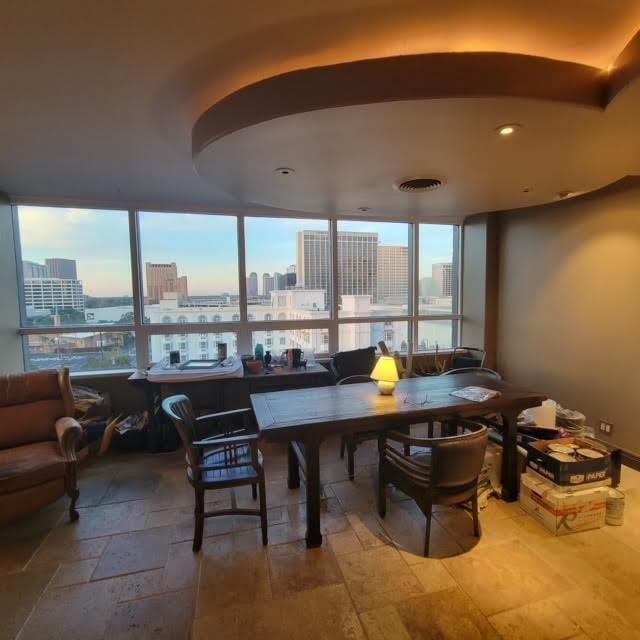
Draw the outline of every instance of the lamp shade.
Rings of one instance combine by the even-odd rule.
[[[397,382],[399,379],[395,360],[390,356],[380,356],[370,376],[373,380],[387,382]]]

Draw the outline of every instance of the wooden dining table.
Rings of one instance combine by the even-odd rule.
[[[383,430],[436,420],[479,417],[491,414],[502,415],[503,473],[502,498],[508,501],[516,500],[518,495],[517,452],[517,417],[520,412],[545,400],[546,395],[476,373],[404,379],[398,382],[393,395],[380,395],[375,382],[251,394],[251,401],[262,438],[267,441],[289,443],[288,483],[290,488],[300,487],[300,467],[302,467],[306,482],[306,515],[307,519],[306,542],[308,547],[320,546],[322,542],[320,519],[321,488],[320,481],[320,447],[323,441],[330,436],[353,432]],[[500,391],[498,396],[484,402],[473,402],[450,394],[467,386],[480,386]]]

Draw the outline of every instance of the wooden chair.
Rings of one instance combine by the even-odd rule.
[[[252,409],[242,409],[196,417],[189,399],[183,395],[173,395],[162,402],[163,411],[171,418],[179,434],[186,453],[188,479],[195,491],[195,523],[193,552],[199,551],[202,544],[205,518],[226,515],[255,515],[261,518],[262,540],[264,545],[268,543],[265,480],[262,455],[258,448],[258,436]],[[252,485],[252,496],[255,501],[259,490],[259,509],[236,508],[233,496],[231,509],[204,512],[204,495],[206,490],[232,488],[245,485]],[[214,434],[203,438],[203,433]]]
[[[458,375],[468,373],[474,373],[481,374],[498,381],[502,380],[502,376],[494,370],[484,367],[461,367],[463,368],[451,369],[443,372],[440,376]]]
[[[414,500],[426,517],[424,555],[428,557],[432,511],[433,505],[458,505],[470,502],[473,518],[474,533],[478,538],[481,534],[478,510],[477,489],[478,478],[483,464],[488,435],[487,427],[479,423],[457,420],[457,427],[461,434],[442,438],[417,438],[395,431],[380,433],[378,441],[379,447],[378,512],[383,519],[386,514],[386,486],[391,484]],[[408,455],[403,451],[392,445],[389,441],[421,449]]]

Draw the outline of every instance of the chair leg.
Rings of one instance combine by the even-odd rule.
[[[69,490],[68,495],[71,499],[69,510],[69,514],[70,522],[73,522],[79,519],[79,514],[75,507],[80,491],[76,488]]]
[[[266,497],[265,482],[263,477],[259,482],[260,504],[260,512],[262,535],[262,539],[263,545],[268,545],[268,525],[267,516]]]
[[[193,546],[193,552],[197,552],[201,549],[203,537],[204,525],[204,490],[196,488],[195,491],[195,509],[194,513],[195,517],[195,524]]]
[[[340,454],[340,458],[343,459],[344,457],[346,444],[346,440],[344,436],[341,436]]]
[[[252,484],[252,496],[253,500],[256,500],[257,498],[257,486],[256,484]]]
[[[70,523],[78,520],[79,514],[75,507],[79,494],[79,490],[77,486],[77,478],[75,464],[68,469],[68,473],[66,479],[67,495],[71,500],[69,510]]]
[[[356,446],[351,443],[347,443],[347,457],[348,475],[350,480],[353,481],[355,474],[355,454]]]
[[[386,496],[387,490],[385,477],[384,470],[384,462],[381,460],[379,464],[378,477],[378,483],[377,502],[378,512],[381,518],[384,518],[386,515]]]
[[[472,511],[473,521],[474,535],[479,538],[481,535],[481,526],[479,516],[478,497],[476,491],[472,498]]]
[[[431,524],[432,516],[432,504],[433,503],[429,502],[425,513],[426,519],[425,544],[424,542],[424,556],[428,557],[429,553],[430,539]]]

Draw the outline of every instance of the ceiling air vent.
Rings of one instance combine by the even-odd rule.
[[[412,193],[418,193],[430,191],[437,189],[442,185],[442,180],[435,178],[417,177],[399,181],[395,184],[395,188],[401,192]]]

